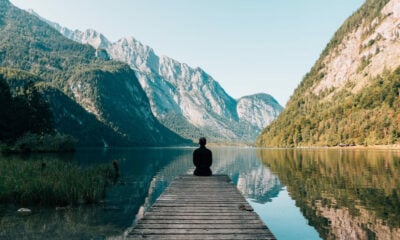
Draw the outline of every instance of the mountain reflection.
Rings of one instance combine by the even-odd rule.
[[[298,206],[311,225],[316,228],[323,239],[400,239],[400,175],[400,153],[393,151],[377,151],[341,150],[259,150],[258,153],[263,163],[272,171],[277,174],[281,182],[285,185]]]
[[[81,150],[72,154],[41,154],[25,156],[0,156],[0,160],[12,158],[25,161],[40,161],[47,159],[57,161],[72,161],[84,168],[99,164],[111,164],[115,159],[118,163],[121,176],[117,184],[108,190],[105,201],[97,205],[69,206],[65,208],[45,208],[38,206],[8,206],[0,205],[0,239],[22,239],[26,236],[31,239],[124,239],[124,234],[133,224],[135,219],[140,218],[143,214],[156,200],[168,186],[176,176],[183,174],[192,174],[194,169],[192,158],[193,148],[137,148],[133,149],[93,149]],[[276,197],[283,187],[277,176],[261,163],[255,149],[233,148],[210,148],[213,152],[213,161],[212,170],[214,174],[225,174],[229,175],[233,183],[245,197],[260,203],[270,202],[272,198]],[[20,207],[32,207],[34,214],[22,217],[17,215],[16,210]]]
[[[259,160],[256,151],[252,149],[222,148],[213,148],[213,161],[212,170],[214,174],[227,174],[232,179],[233,183],[245,197],[261,203],[269,202],[272,198],[277,196],[282,187],[277,176],[271,172],[268,168],[265,168]],[[183,153],[170,162],[153,177],[146,199],[139,212],[138,219],[151,206],[175,177],[181,174],[192,174],[194,169],[192,161],[192,149],[190,151]]]
[[[124,231],[131,226],[150,189],[154,175],[178,156],[182,154],[182,150],[144,149],[93,149],[81,150],[73,154],[35,154],[23,156],[16,155],[4,156],[0,155],[0,160],[5,159],[32,161],[52,160],[57,161],[70,161],[78,163],[82,167],[89,167],[99,164],[110,164],[114,160],[118,161],[121,175],[120,181],[109,189],[105,200],[102,204],[92,205],[70,206],[63,208],[48,208],[37,206],[8,206],[0,205],[0,239],[117,239],[122,239]],[[30,207],[34,214],[22,217],[15,213],[19,207]]]

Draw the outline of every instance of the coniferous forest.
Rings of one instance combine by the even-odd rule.
[[[53,116],[47,101],[43,98],[33,80],[34,76],[19,71],[15,71],[8,69],[0,69],[0,107],[1,111],[0,124],[0,140],[3,144],[2,148],[4,148],[9,151],[20,151],[24,152],[29,151],[70,151],[74,149],[76,141],[72,137],[60,134],[55,131],[53,123]],[[17,82],[19,86],[15,88],[14,93],[11,91],[6,79]]]

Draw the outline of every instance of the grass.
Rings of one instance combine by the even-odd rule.
[[[82,169],[75,164],[58,160],[29,161],[19,160],[0,160],[0,203],[11,203],[31,206],[33,205],[56,206],[62,206],[87,203],[96,203],[105,197],[107,187],[111,182],[115,175],[113,169],[109,166],[104,165],[92,168]]]
[[[0,142],[0,152],[13,153],[43,152],[68,152],[75,151],[77,140],[72,137],[67,135],[63,135],[59,133],[49,134],[45,134],[41,135],[37,134],[28,133],[16,140],[15,144],[8,145]]]

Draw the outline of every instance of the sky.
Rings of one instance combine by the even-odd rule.
[[[311,68],[335,32],[347,18],[363,4],[365,0],[9,0],[16,6],[23,9],[32,9],[43,17],[74,30],[94,29],[102,33],[112,42],[124,37],[131,36],[154,49],[157,55],[164,55],[194,67],[200,67],[218,81],[228,94],[235,98],[262,92],[270,94],[284,106],[304,76]]]

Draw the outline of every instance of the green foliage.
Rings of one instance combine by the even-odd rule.
[[[5,152],[23,153],[32,152],[64,152],[75,151],[77,143],[77,140],[72,137],[68,135],[63,135],[59,133],[39,135],[35,134],[29,132],[20,138],[16,140],[16,141],[12,146],[4,147],[4,149],[0,151]]]
[[[398,90],[400,82],[400,69],[390,73],[386,72],[371,82],[373,83],[356,94],[343,90],[338,93],[333,94],[331,88],[322,92],[317,96],[310,92],[311,87],[323,77],[324,64],[322,62],[325,56],[335,49],[346,36],[364,23],[366,27],[370,25],[375,18],[379,20],[385,17],[380,15],[381,9],[387,4],[388,0],[368,0],[363,6],[348,19],[336,33],[321,55],[319,59],[297,88],[284,110],[273,123],[264,130],[257,140],[258,146],[274,146],[289,147],[314,145],[321,146],[336,146],[341,143],[369,145],[374,144],[391,144],[400,143],[400,99]],[[369,63],[371,55],[363,58],[358,71],[362,71]]]
[[[263,133],[258,139],[258,144],[262,146],[278,146],[287,147],[317,145],[322,146],[336,146],[341,143],[350,144],[366,145],[395,144],[400,143],[400,68],[392,73],[387,73],[375,79],[370,86],[366,87],[356,94],[351,93],[344,90],[332,97],[330,101],[321,102],[316,96],[312,95],[305,96],[296,103],[291,101],[278,119],[265,129]]]
[[[208,132],[206,135],[201,129],[197,128],[191,124],[180,114],[172,113],[170,113],[165,115],[161,121],[162,124],[172,130],[176,133],[178,133],[182,136],[195,142],[197,142],[200,137],[208,135],[207,136],[207,137],[210,141],[214,141],[212,140],[217,139],[217,136],[213,136]]]
[[[336,32],[331,40],[326,47],[321,56],[322,57],[326,56],[331,50],[337,47],[339,43],[343,41],[344,37],[359,27],[363,24],[366,26],[370,26],[373,20],[378,18],[382,18],[386,16],[381,16],[381,11],[384,6],[390,1],[388,0],[367,0],[359,9],[348,18]],[[365,34],[374,30],[374,28],[369,28]]]
[[[82,45],[66,38],[51,27],[37,18],[7,3],[1,3],[0,8],[0,19],[4,24],[0,25],[0,71],[6,77],[13,95],[19,95],[24,91],[25,79],[32,81],[40,93],[49,94],[52,96],[44,96],[50,101],[52,113],[55,118],[55,127],[62,133],[72,134],[84,145],[88,146],[155,145],[181,144],[186,141],[158,123],[152,115],[148,100],[135,75],[128,65],[108,59],[103,50],[97,51],[89,45]],[[68,102],[71,104],[61,106],[56,104]],[[31,101],[36,100],[34,91]],[[22,137],[25,130],[17,134]],[[67,97],[74,101],[66,101]],[[74,123],[67,127],[66,123]],[[69,120],[63,123],[61,119]]]
[[[74,164],[57,160],[31,161],[14,160],[4,160],[0,161],[0,203],[13,203],[27,205],[64,206],[70,204],[91,203],[95,203],[104,198],[106,189],[110,182],[113,176],[113,169],[108,166],[101,166],[89,169],[82,169]]]
[[[385,17],[380,14],[382,9],[390,0],[367,0],[359,9],[348,18],[336,32],[321,54],[320,57],[315,64],[311,69],[309,73],[307,73],[302,81],[295,91],[293,95],[294,101],[298,101],[307,89],[314,85],[313,84],[321,79],[321,73],[325,66],[324,65],[323,61],[326,56],[333,51],[336,50],[337,46],[341,43],[348,34],[356,30],[361,24],[365,24],[365,26],[369,26],[374,19],[381,19]],[[370,28],[369,31],[373,31],[373,28]],[[368,62],[363,63],[367,64]]]
[[[76,140],[72,137],[55,132],[53,125],[53,117],[49,105],[39,92],[37,85],[40,87],[40,81],[35,85],[32,80],[37,80],[38,78],[25,72],[11,69],[0,68],[0,107],[1,111],[0,126],[0,142],[6,143],[0,149],[1,152],[41,152],[64,151],[74,151],[76,144]],[[9,86],[5,80],[13,84],[14,94],[11,93]]]
[[[0,141],[11,143],[13,142],[27,132],[38,134],[42,134],[51,133],[53,130],[52,119],[52,115],[50,111],[49,106],[41,96],[34,85],[31,81],[24,87],[22,93],[13,97],[7,84],[0,72],[0,91],[3,95],[0,99],[0,105],[2,110],[0,123]]]
[[[96,51],[92,46],[80,44],[66,38],[38,18],[8,4],[0,5],[3,21],[8,24],[5,26],[0,26],[0,67],[14,68],[19,70],[7,70],[7,74],[15,76],[21,74],[20,70],[27,71],[22,75],[40,76],[31,81],[45,81],[52,84],[53,86],[62,88],[70,77],[78,72],[87,71],[91,69],[117,69],[124,65],[119,63],[101,59],[96,56]]]
[[[61,133],[70,135],[79,140],[79,146],[91,146],[89,147],[104,146],[104,140],[111,146],[128,146],[129,142],[124,136],[115,134],[114,130],[98,120],[95,115],[88,112],[81,106],[72,99],[59,90],[51,87],[42,88],[54,115],[54,127]]]
[[[365,57],[367,56],[363,56],[361,59],[361,62],[358,68],[357,67],[357,71],[358,73],[364,70],[370,63],[371,56],[369,55],[370,56]]]
[[[188,122],[182,115],[171,112],[167,114],[162,118],[160,122],[167,127],[185,138],[190,139],[196,143],[200,137],[206,136],[209,142],[218,143],[231,143],[235,142],[231,139],[229,139],[225,136],[221,136],[217,131],[212,131],[208,128],[196,127]],[[257,136],[253,134],[258,131],[257,129],[251,128],[251,124],[247,123],[238,122],[232,121],[231,123],[227,122],[232,130],[240,136],[240,139],[237,140],[238,143],[244,143],[253,144],[254,142],[248,139],[255,139]],[[220,122],[226,122],[226,120],[222,119],[221,116],[215,115],[213,117],[217,119],[220,118]]]
[[[5,27],[0,28],[0,62],[2,66],[10,66],[28,71],[38,75],[48,81],[55,79],[61,80],[62,75],[70,73],[70,70],[74,68],[78,65],[84,65],[89,63],[91,59],[95,58],[95,50],[89,46],[75,43],[63,37],[55,30],[42,23],[39,19],[29,14],[21,14],[21,10],[8,6],[4,6],[1,10],[4,14],[3,20],[8,23]]]
[[[287,188],[297,205],[308,220],[318,231],[323,239],[336,239],[338,235],[336,229],[326,221],[330,219],[318,212],[323,209],[332,211],[333,215],[336,209],[343,214],[343,210],[350,212],[349,220],[362,221],[367,217],[370,224],[363,224],[357,225],[364,230],[376,230],[375,224],[397,229],[400,223],[400,215],[396,213],[400,212],[400,179],[398,175],[400,169],[398,153],[389,153],[385,151],[350,151],[295,149],[287,150],[260,150],[259,155],[263,163],[273,172],[277,173],[280,180]],[[359,218],[360,211],[364,212],[363,217]]]

